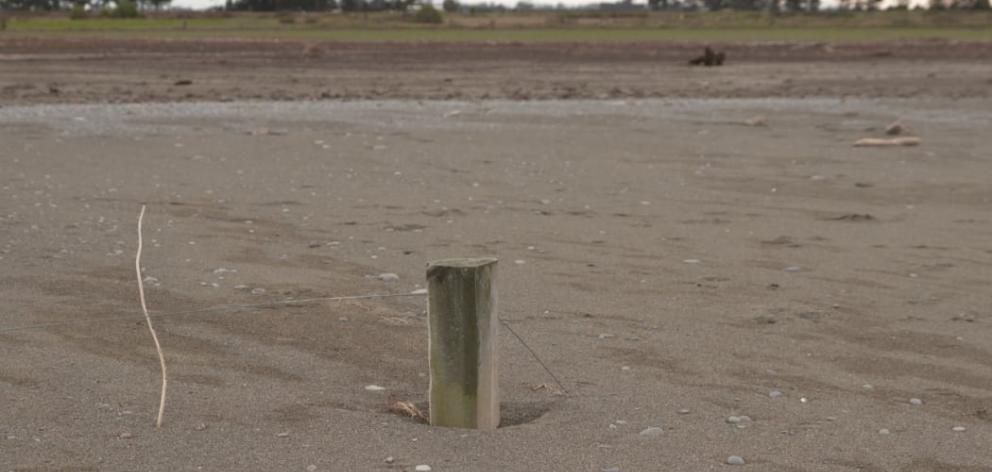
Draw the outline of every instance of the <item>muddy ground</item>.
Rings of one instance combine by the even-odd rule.
[[[941,97],[964,98],[988,97],[992,86],[992,43],[935,40],[868,43],[771,43],[713,44],[728,55],[727,66],[720,68],[689,68],[686,63],[701,52],[701,43],[342,43],[286,40],[258,41],[235,40],[165,40],[77,38],[68,39],[0,37],[0,104],[264,100],[372,99],[514,100],[694,97]]]
[[[71,41],[43,54],[5,40],[0,81],[32,85],[5,92],[0,117],[0,471],[408,471],[425,464],[437,471],[825,471],[975,472],[992,470],[992,215],[992,151],[985,136],[992,123],[992,104],[980,87],[986,60],[860,58],[806,63],[757,58],[715,70],[689,69],[674,61],[559,59],[555,68],[541,60],[438,60],[447,68],[416,69],[415,61],[334,68],[351,45],[309,63],[268,51],[226,55],[262,68],[228,68],[170,43],[157,46],[164,60],[148,58],[150,51],[84,59]],[[492,433],[433,428],[387,411],[391,399],[423,402],[428,385],[425,303],[421,296],[339,301],[298,300],[365,294],[408,294],[423,288],[425,263],[438,257],[499,256],[500,313],[562,382],[564,392],[510,333],[500,335],[504,427]],[[309,97],[277,78],[287,64],[309,93],[318,93],[319,75],[378,81],[378,87],[421,99],[440,89],[500,93],[506,81],[554,90],[548,75],[609,95],[606,71],[625,78],[624,90],[662,70],[681,78],[644,85],[667,91],[722,75],[755,98],[712,98],[700,87],[696,98],[580,100],[353,100],[162,103],[192,92],[201,101],[220,90],[238,99]],[[134,264],[137,215],[145,203],[143,276],[170,370],[170,387],[163,428],[154,428],[159,388],[158,360],[139,310]],[[818,71],[848,78],[830,83],[824,97],[800,98],[768,81]],[[916,147],[854,148],[857,138],[884,136],[884,127],[897,119],[923,143]],[[893,77],[920,92],[912,98],[869,98]],[[408,89],[390,70],[418,71]],[[502,71],[481,86],[469,82],[493,70]],[[741,456],[748,465],[726,465],[729,456]],[[167,85],[183,77],[194,82],[185,88]],[[126,86],[134,95],[109,93]]]

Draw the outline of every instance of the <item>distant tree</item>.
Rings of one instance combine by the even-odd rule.
[[[418,23],[439,24],[443,22],[443,14],[430,3],[425,3],[421,7],[414,16],[413,20]]]
[[[0,10],[11,10],[34,11],[49,11],[58,10],[62,8],[61,2],[58,0],[0,0]]]
[[[148,3],[152,5],[153,9],[157,11],[160,10],[163,5],[165,5],[170,4],[172,0],[145,0],[147,4]]]
[[[69,15],[69,19],[76,20],[88,18],[88,14],[85,8],[85,5],[79,4],[74,4],[70,10]]]
[[[110,16],[114,18],[135,18],[140,16],[137,5],[136,3],[130,0],[118,0],[114,9],[110,11]]]
[[[229,0],[229,4],[224,8],[228,10],[247,11],[323,11],[337,9],[338,5],[336,0]]]
[[[945,3],[945,8],[961,10],[989,10],[989,0],[951,0],[949,5]]]
[[[535,5],[528,1],[521,0],[516,3],[515,10],[520,11],[531,11],[535,9]]]
[[[725,6],[724,0],[702,0],[707,10],[712,11],[717,11],[722,10]]]
[[[443,0],[442,7],[445,12],[456,12],[459,10],[460,6],[459,2],[456,0]]]

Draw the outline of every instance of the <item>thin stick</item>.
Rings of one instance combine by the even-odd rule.
[[[569,393],[562,383],[552,371],[523,339],[505,320],[500,320],[501,324],[513,335],[551,377],[566,396]]]
[[[138,220],[138,244],[135,262],[136,273],[138,282],[140,302],[147,324],[155,345],[159,358],[162,376],[162,384],[159,408],[156,423],[156,427],[161,427],[166,397],[167,385],[167,373],[164,355],[156,332],[153,326],[151,318],[148,311],[146,303],[141,270],[140,261],[143,243],[142,236],[142,222],[146,207],[142,205]]]

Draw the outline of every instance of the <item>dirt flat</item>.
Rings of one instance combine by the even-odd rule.
[[[513,100],[697,97],[803,97],[810,96],[987,98],[992,85],[992,43],[937,40],[864,43],[749,43],[712,45],[728,54],[728,66],[719,68],[690,68],[685,64],[703,48],[699,42],[617,43],[349,43],[287,40],[187,39],[177,40],[0,37],[0,105],[35,103],[99,103],[264,100],[377,99]]]
[[[990,44],[937,41],[860,44],[725,44],[731,62],[720,68],[689,68],[698,43],[606,44],[396,44],[221,40],[38,39],[1,37],[0,50],[0,471],[412,471],[424,464],[436,471],[823,471],[975,472],[992,470],[992,225]],[[499,313],[561,381],[564,391],[508,330],[499,334],[503,427],[487,432],[433,428],[387,411],[392,399],[423,403],[428,388],[424,272],[431,259],[498,256]],[[153,427],[159,392],[159,364],[139,306],[134,264],[138,211],[148,205],[144,225],[143,280],[169,366],[170,387],[163,428]],[[886,137],[884,128],[896,120],[921,143],[913,147],[854,148],[857,139]],[[328,300],[367,294],[397,295],[391,298]],[[746,466],[726,465],[729,456],[741,456]]]
[[[610,101],[362,102],[7,106],[0,109],[0,285],[0,470],[408,470],[425,463],[437,471],[725,470],[728,456],[742,456],[749,471],[985,471],[992,462],[992,332],[988,285],[992,264],[988,143],[981,137],[992,121],[989,101],[786,99]],[[425,303],[422,297],[296,303],[292,300],[375,293],[406,294],[423,287],[426,261],[456,256],[498,256],[501,314],[563,382],[566,395],[507,331],[500,336],[504,427],[492,433],[432,428],[386,411],[390,398],[423,402],[428,384]],[[152,426],[158,399],[158,362],[140,314],[133,266],[138,208],[147,203],[143,265],[149,298],[170,367],[170,391],[163,428]],[[850,145],[900,117],[923,143],[915,148],[855,148]],[[375,278],[384,272],[400,276],[394,283]],[[766,126],[744,124],[759,114]]]

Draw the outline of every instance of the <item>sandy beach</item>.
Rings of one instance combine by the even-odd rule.
[[[940,93],[914,98],[832,94],[822,97],[601,99],[597,100],[338,101],[40,104],[46,100],[8,99],[0,114],[0,471],[410,471],[427,464],[435,471],[992,471],[992,317],[989,281],[992,276],[992,162],[985,134],[992,122],[992,102],[975,94],[965,101]],[[428,260],[466,256],[499,257],[500,314],[563,382],[564,393],[516,339],[503,331],[499,344],[504,426],[493,432],[433,428],[387,411],[391,399],[424,403],[428,384],[425,301],[419,294]],[[143,264],[146,290],[170,369],[170,388],[163,428],[153,427],[159,391],[158,361],[140,310],[134,270],[137,215],[145,203]],[[922,143],[914,147],[854,148],[856,139],[879,136],[897,119]],[[383,299],[293,302],[297,300],[370,294],[407,295]],[[727,465],[729,456],[740,456],[747,465]]]

